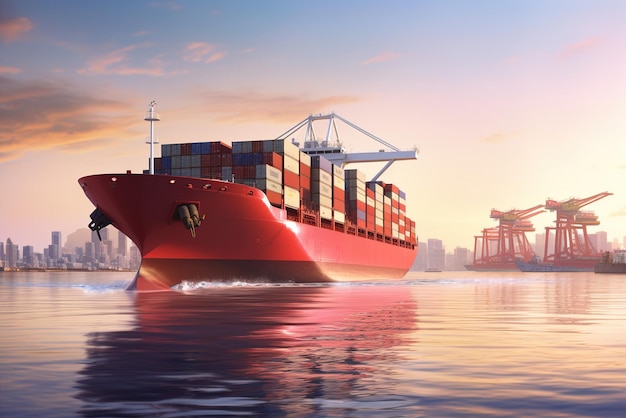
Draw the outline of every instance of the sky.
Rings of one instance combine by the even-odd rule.
[[[395,184],[407,194],[407,216],[414,220],[420,241],[438,237],[449,252],[458,246],[473,249],[475,235],[497,223],[489,217],[491,210],[527,209],[551,199],[585,198],[606,191],[614,194],[583,208],[595,211],[602,223],[589,231],[606,231],[610,241],[626,237],[626,24],[626,2],[619,0],[478,0],[240,1],[164,1],[2,0],[0,8],[0,241],[33,246],[40,253],[51,241],[51,230],[62,231],[64,237],[89,223],[92,206],[77,183],[78,177],[99,173],[140,172],[148,167],[149,124],[142,119],[152,99],[161,118],[154,128],[160,144],[219,140],[226,142],[275,138],[311,114],[333,112],[401,149],[419,148],[417,161],[396,162],[380,179]],[[347,150],[378,150],[381,146],[339,123],[339,134]],[[546,212],[531,218],[538,232],[554,223],[554,213]],[[355,166],[372,178],[383,165]]]

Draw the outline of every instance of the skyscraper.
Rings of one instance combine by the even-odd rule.
[[[13,268],[17,267],[19,256],[19,252],[18,245],[13,244],[11,239],[7,237],[6,246],[6,267]]]
[[[61,231],[52,231],[51,236],[52,239],[51,242],[52,245],[57,245],[57,247],[61,252],[62,244],[62,236]]]
[[[445,250],[442,241],[438,239],[428,239],[428,267],[443,270],[445,269]]]
[[[127,254],[127,237],[120,231],[118,231],[118,243],[117,252],[119,255],[126,256]]]

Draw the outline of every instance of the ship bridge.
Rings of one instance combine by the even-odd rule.
[[[383,162],[387,163],[371,180],[376,181],[395,161],[404,160],[416,160],[419,152],[417,148],[403,151],[384,140],[368,132],[338,115],[334,113],[324,115],[311,115],[281,135],[277,139],[287,139],[292,136],[292,141],[304,152],[310,155],[321,155],[334,164],[344,168],[347,164],[356,163]],[[336,124],[336,120],[343,122],[352,128],[374,140],[385,147],[376,152],[360,152],[354,153],[346,151],[339,137]],[[321,120],[328,121],[325,136],[320,138],[315,134],[314,123]],[[296,142],[293,136],[304,127],[306,130],[303,144]]]

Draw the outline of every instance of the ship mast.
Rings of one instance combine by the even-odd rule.
[[[150,135],[148,143],[149,143],[150,147],[149,170],[149,174],[154,174],[154,144],[159,142],[154,140],[154,126],[153,122],[160,121],[160,117],[154,110],[156,103],[154,100],[150,102],[148,111],[146,113],[144,120],[150,122]]]

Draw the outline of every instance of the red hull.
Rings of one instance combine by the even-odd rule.
[[[409,269],[417,253],[417,245],[397,245],[320,227],[288,220],[285,211],[272,206],[260,190],[240,184],[200,178],[136,174],[105,174],[84,177],[78,180],[89,200],[109,218],[114,226],[130,238],[137,246],[142,256],[142,263],[132,287],[141,290],[170,287],[186,280],[262,279],[272,281],[321,282],[340,280],[361,280],[371,278],[402,278]],[[205,217],[194,238],[180,221],[174,220],[176,209],[181,204],[195,204]]]

